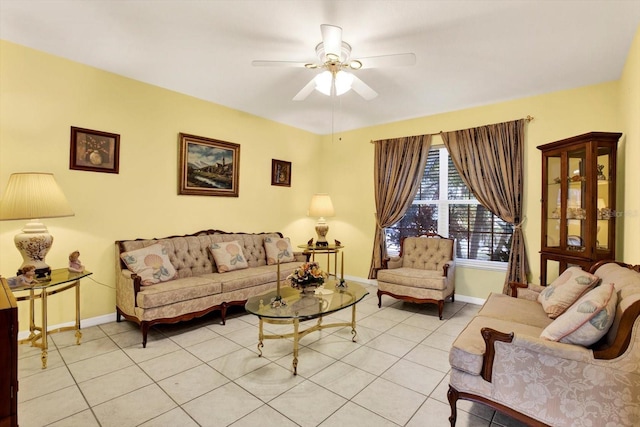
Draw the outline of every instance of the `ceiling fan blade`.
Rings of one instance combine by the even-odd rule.
[[[315,88],[315,79],[316,78],[312,79],[294,96],[293,101],[302,101],[306,99],[309,95]]]
[[[297,67],[304,68],[307,63],[303,62],[295,61],[281,61],[259,60],[255,60],[251,62],[253,66],[279,67]]]
[[[321,24],[321,30],[322,36],[325,55],[335,55],[336,58],[339,59],[341,55],[342,45],[342,29],[341,27],[325,24]]]
[[[356,59],[362,64],[361,69],[375,68],[399,66],[411,66],[416,64],[416,57],[414,53],[404,53],[402,54],[397,54],[377,56],[361,58]]]
[[[354,75],[352,84],[351,88],[363,98],[367,101],[373,99],[378,96],[378,93],[360,79]]]

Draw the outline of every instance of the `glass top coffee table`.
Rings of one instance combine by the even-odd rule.
[[[322,287],[314,292],[305,292],[286,286],[280,287],[279,294],[285,305],[271,304],[277,299],[278,289],[248,299],[245,305],[246,311],[259,317],[259,341],[257,346],[260,358],[262,355],[263,341],[268,339],[293,338],[293,374],[297,375],[299,340],[303,337],[312,332],[332,327],[351,326],[352,342],[356,342],[356,304],[369,294],[362,285],[355,283],[345,283],[344,287],[336,286],[339,282],[335,280],[327,280]],[[323,317],[349,307],[353,308],[351,322],[343,322],[327,324],[322,324]],[[293,332],[285,334],[265,334],[263,328],[263,322],[271,324],[293,324]],[[316,324],[300,331],[299,322],[311,319],[317,319]]]

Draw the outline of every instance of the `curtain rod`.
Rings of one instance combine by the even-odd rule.
[[[528,122],[530,122],[534,120],[534,117],[530,115],[528,115],[522,119],[525,120]],[[441,131],[436,133],[431,133],[423,134],[423,136],[426,135],[432,135],[430,136],[440,135],[445,132]],[[376,142],[374,140],[370,140],[371,145],[372,144]]]

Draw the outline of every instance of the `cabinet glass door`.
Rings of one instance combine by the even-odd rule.
[[[582,149],[567,151],[567,172],[566,215],[565,230],[566,228],[566,247],[568,251],[579,254],[585,251],[586,218],[587,218],[586,205],[586,177],[585,173],[586,161],[586,149]]]
[[[616,195],[611,192],[615,191],[612,183],[611,156],[612,151],[610,147],[598,147],[597,152],[597,203],[596,250],[610,250],[610,238],[615,216],[615,212],[611,208],[611,203]]]
[[[561,155],[551,156],[546,157],[547,183],[547,194],[546,199],[548,202],[546,216],[547,220],[546,241],[546,246],[550,248],[559,248],[560,244],[562,201],[561,180],[562,172],[562,168]]]

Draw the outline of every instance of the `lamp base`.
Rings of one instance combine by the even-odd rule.
[[[321,217],[315,227],[316,232],[318,237],[316,243],[316,247],[325,247],[329,244],[326,238],[329,228],[324,219]]]
[[[45,261],[46,256],[50,249],[53,242],[53,237],[49,233],[45,225],[37,220],[33,220],[26,224],[21,233],[17,234],[14,238],[14,242],[16,247],[22,256],[23,262],[18,271],[22,272],[25,267],[30,266],[35,267],[36,277],[41,278],[50,275],[51,269]]]

